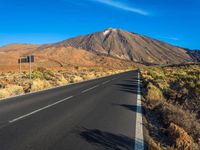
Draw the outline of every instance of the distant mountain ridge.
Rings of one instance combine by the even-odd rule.
[[[200,50],[188,50],[188,54],[192,57],[193,61],[200,62]]]
[[[4,46],[0,47],[0,67],[5,68],[6,64],[10,66],[14,64],[17,65],[17,60],[20,56],[32,54],[36,55],[36,59],[39,66],[63,66],[68,65],[77,66],[81,65],[86,66],[110,66],[111,68],[119,66],[123,67],[124,66],[139,64],[176,64],[183,63],[187,62],[200,61],[200,51],[193,51],[179,47],[174,46],[164,42],[142,35],[118,29],[109,28],[103,31],[98,32],[73,38],[59,42],[51,44],[36,45],[30,44],[11,44]]]
[[[141,35],[129,32],[124,30],[110,28],[103,31],[77,37],[73,38],[60,42],[54,44],[54,46],[59,47],[69,47],[67,46],[84,49],[88,51],[96,52],[97,53],[115,57],[126,60],[130,60],[136,62],[144,63],[159,64],[168,64],[181,63],[185,62],[192,61],[192,57],[188,54],[187,50],[168,44],[164,42],[153,39],[146,36]]]

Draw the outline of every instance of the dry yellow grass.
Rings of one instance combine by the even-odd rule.
[[[148,142],[148,149],[151,150],[162,150],[162,147],[161,149],[160,144],[157,144],[153,139],[149,139]]]
[[[9,85],[4,89],[0,89],[0,99],[5,98],[11,96],[19,95],[24,93],[23,87],[16,85]]]
[[[175,145],[175,149],[178,150],[191,150],[195,147],[193,147],[194,143],[192,137],[188,135],[186,131],[184,129],[173,123],[171,123],[168,129],[169,131],[169,132],[173,138],[175,138],[176,143]]]
[[[44,89],[52,87],[51,86],[49,82],[45,80],[36,79],[35,81],[34,79],[31,89],[31,91],[38,91]]]
[[[168,66],[160,67],[149,67],[143,68],[141,72],[143,79],[144,95],[147,101],[144,101],[144,105],[146,112],[146,118],[148,122],[147,127],[150,132],[149,136],[155,141],[153,142],[147,142],[152,146],[160,144],[162,149],[179,150],[193,150],[200,149],[200,124],[199,119],[200,115],[199,113],[200,81],[200,65],[193,65]]]
[[[0,89],[0,99],[2,99],[10,96],[9,91],[8,93],[7,89]]]
[[[0,95],[0,99],[9,97],[10,96],[18,95],[24,93],[36,91],[38,91],[49,88],[50,87],[55,87],[69,84],[70,83],[77,83],[82,81],[89,80],[109,75],[127,71],[132,70],[132,67],[118,70],[111,69],[100,67],[77,67],[67,68],[64,70],[47,70],[46,68],[40,67],[32,71],[32,78],[33,84],[30,90],[29,81],[29,73],[27,72],[23,72],[23,76],[22,87],[18,86],[19,82],[19,77],[17,73],[2,73],[0,76],[2,77],[2,81],[0,83]],[[7,87],[6,88],[2,86],[1,85],[5,85]]]
[[[164,98],[162,93],[160,89],[155,86],[151,83],[149,83],[147,87],[148,91],[147,92],[146,98],[151,101],[162,101]]]

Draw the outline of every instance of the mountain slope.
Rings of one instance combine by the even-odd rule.
[[[66,47],[70,46],[78,48],[81,48],[90,51],[111,56],[116,57],[121,59],[130,60],[137,62],[156,64],[167,64],[180,63],[190,61],[193,59],[188,55],[186,50],[182,49],[160,41],[141,35],[133,33],[128,32],[123,30],[110,28],[104,31],[77,37],[67,40],[54,44],[54,46],[59,47]]]
[[[191,56],[194,61],[199,62],[200,62],[200,50],[188,50],[188,54]]]
[[[9,45],[5,47],[0,47],[0,72],[14,71],[18,71],[19,68],[18,64],[18,60],[20,56],[35,55],[35,62],[32,64],[34,68],[41,67],[56,69],[75,67],[77,66],[82,67],[104,67],[112,69],[118,69],[136,65],[132,62],[114,58],[106,56],[98,55],[94,53],[82,49],[78,49],[73,47],[60,47],[58,48],[52,45],[45,45],[37,46],[33,47],[32,45],[26,45],[26,48],[23,49],[24,45],[16,45],[18,46],[13,48],[13,45]],[[29,66],[28,64],[23,64],[23,69],[27,70]]]

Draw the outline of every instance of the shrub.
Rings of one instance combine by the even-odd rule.
[[[56,85],[59,86],[65,85],[65,84],[69,83],[68,80],[66,80],[63,76],[59,76],[56,80]]]
[[[37,91],[51,87],[50,83],[49,82],[44,80],[36,79],[35,81],[34,79],[31,89],[31,91]]]
[[[181,127],[190,135],[197,141],[200,136],[200,124],[197,120],[195,115],[191,113],[185,111],[180,108],[182,107],[175,106],[171,104],[166,104],[166,103],[159,108],[161,113],[162,113],[163,119],[165,125],[170,125],[172,122]]]
[[[75,83],[83,81],[83,78],[79,76],[75,75],[73,75],[72,77],[71,75],[70,82],[71,83]]]
[[[195,148],[196,147],[191,136],[189,136],[185,130],[177,125],[173,123],[171,123],[168,129],[169,132],[172,137],[174,138],[175,142],[175,147],[176,149],[191,150]]]
[[[147,86],[148,91],[147,92],[146,98],[150,101],[160,101],[164,100],[164,98],[161,90],[155,86],[151,83],[150,82]]]
[[[32,79],[43,79],[44,77],[43,78],[43,73],[39,71],[33,71],[32,74]]]
[[[19,95],[24,93],[23,87],[15,85],[11,85],[7,87],[7,89],[10,94],[10,96],[12,96]]]
[[[156,70],[150,69],[149,71],[149,75],[153,77],[155,80],[159,79],[163,79],[165,76],[164,72],[161,70]]]
[[[10,96],[9,92],[5,89],[0,89],[0,99],[5,98]]]
[[[22,87],[21,86],[13,85],[9,85],[4,89],[0,89],[0,99],[5,98],[10,96],[14,96],[19,95],[24,93],[24,91]]]
[[[49,80],[53,80],[55,76],[53,72],[49,70],[47,70],[43,72],[44,79]]]
[[[162,150],[160,146],[160,144],[157,144],[152,138],[148,140],[148,149],[151,150]]]

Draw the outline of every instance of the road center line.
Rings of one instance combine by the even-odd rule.
[[[63,102],[73,97],[74,96],[71,96],[66,98],[51,104],[36,110],[31,112],[27,114],[14,119],[8,122],[11,123],[12,123],[22,119],[29,116],[41,111],[51,107],[55,105]]]
[[[80,93],[85,93],[95,88],[99,87],[99,85],[95,85],[97,86],[94,86],[85,90],[84,90]]]
[[[112,80],[107,80],[109,81],[106,81],[102,83],[103,85],[111,81]]]
[[[138,72],[138,88],[137,92],[138,90],[137,99],[137,104],[136,119],[136,123],[135,138],[135,148],[133,149],[138,150],[144,150],[144,146],[143,131],[142,113],[142,107],[141,96],[140,81],[140,75]]]

